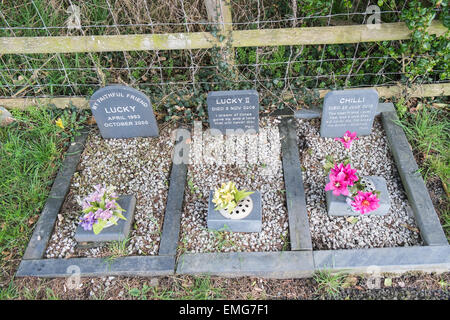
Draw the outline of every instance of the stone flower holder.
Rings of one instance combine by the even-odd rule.
[[[117,221],[117,225],[112,224],[111,226],[105,228],[97,235],[91,230],[85,230],[79,224],[75,233],[75,239],[78,243],[78,247],[94,247],[102,244],[106,242],[117,241],[123,241],[128,237],[131,227],[133,221],[136,199],[134,195],[122,195],[117,201],[120,206],[126,211],[122,212],[126,220],[120,219]]]
[[[244,232],[261,232],[262,224],[261,195],[259,191],[253,191],[255,192],[240,202],[231,215],[225,210],[215,210],[215,204],[212,202],[214,191],[210,191],[207,221],[208,229],[221,231]]]
[[[361,212],[354,211],[352,206],[347,202],[347,197],[342,195],[338,196],[333,195],[332,190],[326,191],[327,213],[332,216],[362,216]],[[386,180],[382,177],[378,176],[370,176],[366,177],[362,177],[361,179],[367,179],[374,185],[366,191],[373,191],[371,190],[374,186],[375,190],[380,191],[379,201],[380,207],[375,210],[365,214],[363,216],[372,215],[383,216],[387,214],[389,210],[390,206],[390,200],[387,188]],[[328,176],[326,183],[330,182]]]

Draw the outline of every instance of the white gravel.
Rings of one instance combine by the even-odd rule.
[[[344,158],[346,154],[342,143],[331,138],[320,138],[320,123],[319,119],[309,120],[297,120],[297,132],[306,196],[307,207],[314,250],[337,249],[389,247],[421,245],[422,243],[415,221],[390,151],[380,119],[376,117],[371,135],[361,137],[352,143],[351,150],[352,167],[358,169],[359,176],[379,175],[386,179],[391,201],[391,208],[386,216],[358,216],[355,224],[347,217],[337,217],[329,216],[326,211],[325,188],[325,177],[323,166],[326,155],[331,154],[338,158]]]
[[[46,258],[65,258],[77,256],[86,257],[98,257],[112,255],[156,255],[159,249],[160,233],[164,215],[168,186],[173,141],[170,135],[171,128],[160,129],[160,136],[155,138],[103,139],[96,128],[90,133],[78,167],[72,179],[69,192],[63,205],[46,252]],[[77,249],[74,237],[81,213],[81,209],[75,200],[77,196],[83,197],[90,193],[96,183],[116,186],[118,194],[135,194],[137,200],[133,226],[130,236],[125,248],[121,250],[111,246],[100,247],[89,249]]]
[[[192,138],[191,151],[191,163],[188,167],[188,172],[181,226],[181,233],[179,247],[179,253],[188,252],[238,252],[261,251],[279,251],[287,248],[288,230],[288,223],[287,210],[285,205],[284,182],[281,161],[281,151],[277,119],[262,119],[260,123],[260,130],[258,134],[233,137],[221,138],[222,136],[213,137],[205,131],[195,130]],[[260,190],[262,197],[262,233],[240,233],[209,231],[206,224],[209,192],[227,181],[234,181],[239,189],[254,190]],[[204,162],[202,155],[206,155]]]

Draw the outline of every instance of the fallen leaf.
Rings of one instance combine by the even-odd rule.
[[[406,224],[401,224],[401,226],[410,230],[417,233],[420,233],[420,231],[416,228],[410,226]]]
[[[345,280],[342,286],[344,288],[348,288],[356,285],[358,281],[358,278],[353,276],[348,276]]]
[[[392,285],[392,278],[385,278],[384,282],[384,286],[387,287],[391,287]]]
[[[39,216],[35,215],[33,216],[28,220],[28,224],[31,225],[32,225],[37,221],[38,217]]]
[[[87,120],[87,124],[90,125],[92,125],[96,123],[96,121],[94,117],[92,116]]]
[[[351,217],[346,218],[346,221],[352,224],[355,224],[358,220],[358,218],[353,216]]]

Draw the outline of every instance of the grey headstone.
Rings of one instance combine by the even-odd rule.
[[[257,133],[259,130],[259,101],[258,92],[255,90],[237,90],[235,91],[220,91],[210,92],[207,97],[209,124],[211,129],[219,130],[223,134],[227,134],[227,130],[231,130],[235,133]],[[228,134],[233,132],[228,131]]]
[[[215,205],[212,201],[214,192],[210,191],[208,211],[207,222],[208,229],[221,231],[244,232],[260,232],[262,227],[262,218],[261,199],[261,195],[259,191],[256,191],[252,194],[250,196],[253,202],[253,209],[250,214],[246,217],[242,219],[230,219],[226,218],[218,211],[214,209]]]
[[[118,224],[104,229],[97,235],[91,230],[85,230],[79,224],[76,230],[75,236],[75,240],[82,246],[86,246],[93,243],[98,243],[100,244],[104,242],[115,241],[123,241],[128,237],[131,227],[134,215],[134,211],[136,203],[136,199],[134,195],[127,195],[119,197],[117,201],[120,206],[126,211],[122,213],[127,220],[119,219]]]
[[[358,212],[353,212],[349,206],[346,202],[346,197],[342,195],[338,196],[333,195],[332,191],[326,191],[327,211],[329,215],[334,216],[361,216],[362,214]],[[380,191],[379,200],[380,207],[377,209],[368,213],[363,216],[372,215],[382,216],[387,214],[390,208],[390,201],[389,194],[387,188],[386,180],[382,177],[378,176],[370,176],[365,178],[369,178],[373,181],[376,190]],[[327,183],[329,182],[329,178],[327,178]]]
[[[374,89],[357,89],[355,90],[350,90],[332,91],[326,94],[324,101],[320,132],[322,137],[342,137],[347,130],[354,132],[356,131],[358,136],[370,134],[372,129],[373,121],[377,111],[378,103],[378,92]]]
[[[149,137],[158,136],[159,132],[158,128],[150,100],[146,95],[139,91],[126,86],[114,85],[102,88],[96,91],[92,96],[90,100],[90,106],[103,138],[118,138]]]

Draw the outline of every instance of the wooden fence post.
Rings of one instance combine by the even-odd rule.
[[[233,27],[232,24],[232,20],[231,5],[229,0],[204,0],[208,16],[209,21],[217,24],[219,31],[219,35],[223,35],[225,37],[224,42],[228,41],[232,36]],[[234,48],[231,47],[231,40],[228,48],[226,47],[221,50],[221,54],[230,67],[234,67]]]

